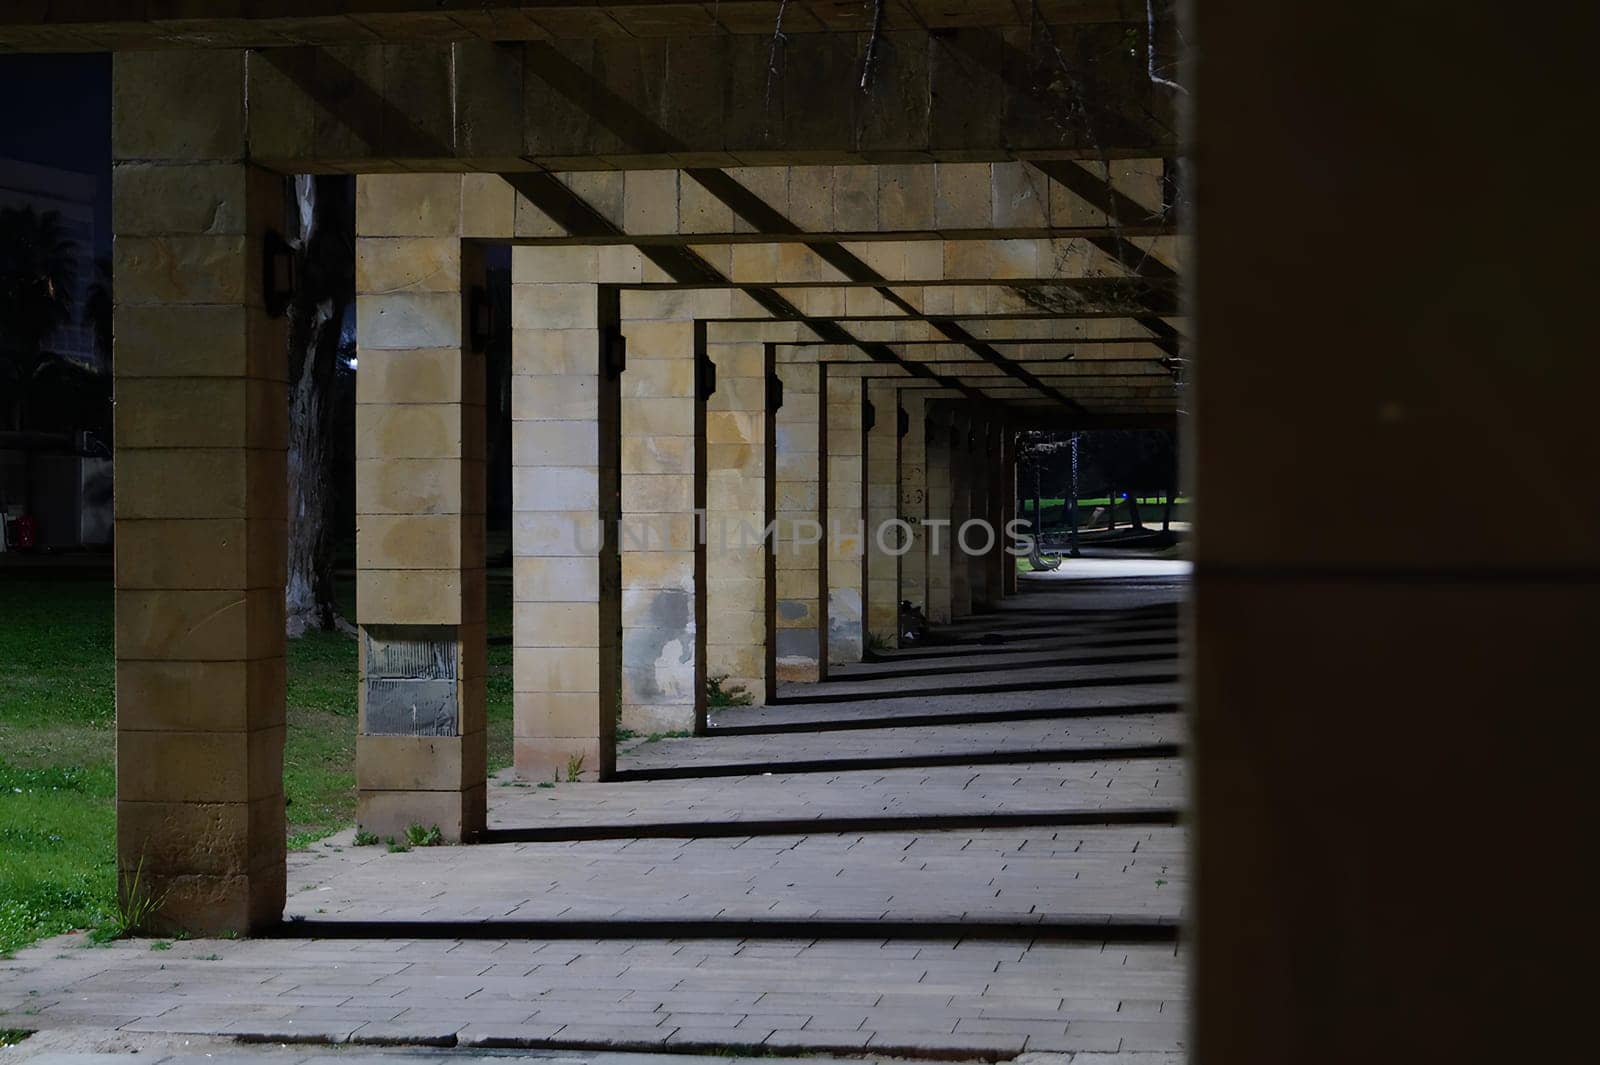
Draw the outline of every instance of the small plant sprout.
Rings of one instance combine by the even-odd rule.
[[[568,782],[581,782],[585,757],[582,752],[567,757],[566,778]]]
[[[729,678],[725,673],[707,676],[706,706],[711,709],[748,706],[752,705],[752,696],[741,684],[726,685]]]
[[[414,847],[432,847],[441,845],[443,841],[441,829],[436,825],[425,828],[419,824],[411,824],[406,830],[407,843]]]
[[[90,935],[91,942],[101,944],[128,937],[148,928],[165,903],[168,893],[154,894],[144,874],[145,859],[142,855],[132,873],[124,872],[119,876],[119,889],[115,913],[110,920],[93,930]]]

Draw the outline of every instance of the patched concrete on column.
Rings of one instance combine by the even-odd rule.
[[[834,587],[829,590],[828,636],[830,662],[857,662],[862,659],[864,652],[863,604],[860,589]]]
[[[799,628],[780,628],[776,630],[775,639],[777,679],[781,681],[813,682],[818,679],[820,644],[819,632],[813,627]],[[779,602],[779,614],[784,616],[787,606],[789,616],[803,619],[808,611],[804,604]]]
[[[650,733],[693,730],[695,721],[696,675],[695,662],[696,627],[692,592],[680,588],[625,593],[625,598],[647,597],[642,624],[630,624],[623,647],[621,727],[637,732]],[[636,608],[637,603],[624,606]]]

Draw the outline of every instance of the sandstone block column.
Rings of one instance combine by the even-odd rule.
[[[863,584],[864,570],[863,451],[864,379],[829,374],[826,362],[822,369],[825,471],[827,630],[829,664],[861,662],[864,651],[863,608]]]
[[[627,341],[628,362],[621,381],[621,600],[622,634],[621,725],[636,732],[702,731],[705,724],[705,638],[703,588],[704,553],[699,546],[696,508],[703,505],[704,410],[697,393],[697,329],[695,321],[656,321],[635,318],[631,306],[642,293],[624,293],[622,331]]]
[[[776,542],[773,546],[775,607],[773,656],[777,681],[816,682],[825,675],[822,635],[827,629],[827,605],[820,547],[822,535],[820,366],[815,362],[778,362],[777,371],[782,387],[782,405],[775,415],[775,500]]]
[[[1016,541],[1008,531],[1018,516],[1017,505],[1017,429],[1007,421],[1002,440],[1004,468],[1000,479],[1003,486],[1002,506],[1001,549],[1004,556],[1002,563],[1004,595],[1014,595],[1019,593],[1019,575],[1016,557],[1010,553]]]
[[[1009,518],[1008,506],[1014,495],[1014,474],[1009,461],[1011,442],[1002,416],[997,414],[989,421],[988,447],[980,459],[987,467],[987,503],[985,517],[994,534],[993,544],[984,557],[985,585],[990,608],[998,608],[1008,591],[1007,566],[1014,575],[1015,569],[1013,557],[1006,549],[1011,545],[1004,529]]]
[[[143,889],[164,900],[155,925],[202,934],[245,932],[278,921],[284,904],[285,810],[283,787],[286,524],[286,335],[283,321],[264,310],[263,239],[285,225],[284,180],[245,164],[242,52],[119,52],[114,59],[115,392],[116,540],[117,867],[124,886],[138,873]]]
[[[925,523],[926,609],[929,623],[944,624],[952,621],[952,552],[953,484],[952,471],[954,434],[949,409],[944,405],[930,406],[925,425],[926,494]]]
[[[939,544],[930,547],[930,551],[939,549],[948,553],[950,610],[952,619],[969,616],[973,613],[972,561],[961,548],[960,529],[972,516],[973,484],[973,465],[972,442],[975,423],[971,411],[963,406],[952,411],[950,435],[949,470],[950,493],[949,514],[950,527]]]
[[[474,310],[487,300],[481,253],[461,240],[461,178],[453,175],[362,175],[357,178],[357,271],[358,359],[356,412],[358,619],[361,631],[360,730],[357,747],[358,819],[363,828],[382,836],[403,834],[409,825],[438,826],[448,841],[471,839],[484,828],[486,813],[486,671],[484,338],[476,344],[468,335]]]
[[[896,599],[909,601],[926,613],[928,568],[926,519],[928,515],[926,447],[926,405],[921,390],[901,389],[897,391],[901,411],[906,423],[906,433],[899,441],[898,516],[911,527],[911,547],[899,560],[899,582]]]
[[[711,344],[707,351],[716,369],[716,389],[706,402],[705,425],[706,544],[705,549],[706,668],[709,676],[725,677],[724,687],[743,687],[754,705],[764,705],[767,697],[768,581],[769,553],[763,533],[771,519],[770,473],[773,438],[773,413],[768,407],[772,345],[760,343]]]
[[[902,436],[898,380],[871,378],[867,380],[867,401],[873,414],[871,428],[866,431],[866,611],[867,631],[888,647],[898,647],[900,570],[905,557],[900,552],[904,530],[894,523],[899,519],[898,504]]]
[[[989,582],[990,574],[988,556],[991,551],[983,549],[988,538],[982,527],[989,517],[992,465],[990,454],[991,419],[988,413],[974,413],[968,443],[967,467],[969,490],[967,520],[976,523],[967,537],[958,537],[958,543],[969,544],[972,550],[961,549],[966,558],[971,608],[973,612],[985,612],[993,607]]]
[[[515,763],[520,775],[537,778],[607,775],[614,767],[616,722],[619,710],[620,572],[616,527],[620,504],[619,449],[621,338],[617,290],[597,283],[601,275],[595,248],[518,247],[513,250],[513,549],[515,572]]]

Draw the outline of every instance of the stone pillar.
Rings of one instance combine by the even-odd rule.
[[[966,557],[970,599],[972,612],[979,613],[993,609],[994,604],[989,582],[990,574],[989,556],[992,550],[992,543],[987,550],[988,537],[982,526],[988,519],[991,494],[992,468],[990,449],[991,418],[987,412],[974,412],[968,443],[969,492],[967,520],[976,523],[968,535],[960,540],[971,547],[970,551],[963,547],[963,553]]]
[[[900,570],[904,556],[900,552],[902,532],[894,523],[898,520],[902,422],[898,401],[900,381],[890,378],[868,378],[867,399],[873,413],[872,427],[866,431],[865,486],[866,506],[866,630],[889,648],[898,647]]]
[[[863,521],[864,379],[828,373],[828,364],[822,363],[822,391],[825,398],[824,421],[826,467],[826,566],[828,659],[831,665],[861,662],[864,652],[863,605],[864,578]]]
[[[1000,530],[1000,548],[1004,557],[1001,565],[1003,576],[1003,588],[1005,596],[1019,594],[1019,574],[1016,556],[1011,553],[1016,540],[1008,531],[1018,517],[1017,502],[1017,430],[1008,420],[1004,425],[1002,441],[1003,455],[1003,468],[1000,480],[1003,486],[1002,507],[1002,526]]]
[[[898,517],[912,528],[910,549],[899,559],[899,582],[896,599],[910,602],[926,612],[928,563],[927,554],[927,486],[925,402],[921,390],[900,388],[897,392],[902,417],[906,426],[905,435],[899,440]]]
[[[263,234],[285,227],[284,182],[244,163],[243,53],[227,51],[117,53],[114,59],[115,398],[117,864],[124,891],[137,872],[142,888],[163,901],[155,926],[204,934],[244,932],[279,921],[284,903],[285,805],[283,789],[286,526],[286,335],[283,321],[263,309]]]
[[[710,345],[708,352],[716,369],[716,389],[706,402],[705,422],[706,498],[706,658],[708,675],[724,678],[724,688],[741,687],[750,695],[753,706],[766,704],[766,666],[769,617],[767,579],[769,555],[763,533],[768,523],[773,414],[768,405],[772,346],[760,343]]]
[[[1483,208],[1530,200],[1529,158],[1546,174],[1582,174],[1591,148],[1568,138],[1573,100],[1594,98],[1592,8],[1554,8],[1535,31],[1526,8],[1488,4],[1443,23],[1424,8],[1392,7],[1383,29],[1296,4],[1264,20],[1238,6],[1203,3],[1189,8],[1196,130],[1206,162],[1190,171],[1198,247],[1189,295],[1198,347],[1184,482],[1198,503],[1188,692],[1194,729],[1194,1060],[1244,1065],[1291,1061],[1319,1065],[1381,1055],[1386,1061],[1478,1061],[1525,1036],[1529,1016],[1552,1017],[1545,1046],[1587,1039],[1586,984],[1565,975],[1595,937],[1564,915],[1587,910],[1594,892],[1584,876],[1542,875],[1498,858],[1442,883],[1488,840],[1514,840],[1518,854],[1552,854],[1593,833],[1592,744],[1576,741],[1572,716],[1596,705],[1593,659],[1600,592],[1600,497],[1594,490],[1594,403],[1600,387],[1591,323],[1575,313],[1591,283],[1595,197],[1538,183],[1534,197],[1561,199],[1562,226],[1528,226],[1524,211]],[[1460,501],[1493,494],[1537,521],[1461,520]],[[1439,180],[1459,164],[1461,144],[1495,127],[1496,150],[1475,157],[1470,180]],[[1407,254],[1373,256],[1370,234],[1405,226]],[[1400,100],[1413,121],[1315,121],[1310,115],[1381,115]],[[1316,203],[1292,236],[1273,223],[1313,190]],[[1359,270],[1363,297],[1352,305],[1338,286]],[[1282,358],[1284,331],[1298,324],[1293,359]],[[1472,67],[1497,71],[1491,79],[1458,76]],[[1260,166],[1264,143],[1281,165]],[[1438,817],[1395,816],[1432,807]]]
[[[614,769],[616,720],[619,711],[620,569],[616,529],[620,500],[619,451],[621,336],[617,290],[595,282],[603,275],[595,248],[518,247],[513,250],[513,548],[515,571],[515,762],[519,774],[533,778],[606,775]]]
[[[775,603],[774,660],[776,680],[814,682],[826,675],[821,639],[827,624],[820,545],[822,536],[821,503],[820,367],[816,362],[778,362],[777,373],[782,385],[782,405],[775,414],[775,510],[777,541],[773,548]]]
[[[703,405],[697,395],[697,354],[703,347],[703,335],[693,320],[661,321],[642,318],[634,307],[648,293],[628,292],[622,297],[622,331],[627,343],[627,368],[621,379],[621,525],[622,628],[621,725],[639,733],[703,731],[705,723],[705,639],[703,587],[704,552],[699,545],[696,510],[704,504],[703,445],[705,426]]]
[[[1014,475],[1008,457],[1012,446],[1004,422],[998,412],[990,419],[987,451],[980,457],[988,467],[986,520],[994,533],[993,543],[985,558],[985,583],[990,607],[997,610],[1008,591],[1008,564],[1011,572],[1015,572],[1014,559],[1005,549],[1010,545],[1004,529],[1009,518],[1008,507],[1014,496]]]
[[[973,419],[969,406],[961,405],[952,411],[950,437],[949,468],[950,493],[949,514],[950,526],[940,547],[949,554],[949,589],[951,618],[956,619],[968,616],[974,611],[971,582],[972,561],[961,548],[959,532],[962,526],[972,515],[973,477],[972,445]]]
[[[827,659],[832,666],[859,661],[866,650],[866,633],[862,627],[862,594],[866,588],[866,552],[862,551],[866,513],[862,507],[862,462],[867,447],[862,428],[866,414],[866,388],[861,378],[829,374],[829,365],[822,363],[822,396],[824,400],[822,443],[828,482],[823,487],[827,519],[822,544],[826,545],[827,591]]]
[[[953,431],[948,405],[940,404],[930,407],[925,424],[926,502],[924,523],[927,616],[930,623],[945,624],[952,620],[951,584],[952,580],[951,520],[953,515],[952,450]]]
[[[408,826],[438,827],[449,842],[470,839],[483,829],[486,817],[485,414],[483,337],[470,337],[474,309],[487,303],[481,251],[461,241],[461,179],[453,175],[362,175],[357,178],[356,250],[358,349],[356,426],[358,619],[361,659],[357,758],[358,822],[380,836],[403,835]]]

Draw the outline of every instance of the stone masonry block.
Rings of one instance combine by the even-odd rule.
[[[199,876],[242,876],[276,866],[281,870],[285,849],[285,807],[281,791],[246,801],[212,802],[119,801],[117,805],[118,853],[134,856],[134,865],[144,861],[146,877],[156,870],[182,869]]]
[[[595,374],[599,372],[600,335],[598,329],[519,329],[513,330],[513,373],[518,376],[549,376]],[[514,286],[514,291],[529,286]]]
[[[123,519],[118,521],[115,550],[117,587],[121,589],[231,589],[282,587],[287,575],[286,549],[287,521],[280,518],[222,519]]]
[[[628,233],[653,233],[664,234],[677,232],[678,210],[678,184],[679,172],[674,170],[628,170],[624,176],[623,226]]]
[[[469,173],[461,175],[461,236],[474,238],[504,240],[514,234],[517,195],[511,185],[501,175]]]
[[[116,609],[116,647],[119,660],[231,661],[282,657],[284,650],[284,602],[281,589],[246,590],[118,590]]]
[[[514,607],[514,636],[517,647],[578,648],[594,648],[600,633],[598,603],[575,603],[517,602]]]
[[[390,294],[362,295],[357,302],[358,334],[361,349],[418,349],[460,346],[463,334],[462,301],[458,293],[399,292]]]
[[[430,293],[459,293],[461,289],[461,240],[453,236],[434,238],[387,238],[363,237],[356,241],[356,286],[363,299],[378,295],[415,292]]]
[[[526,466],[513,469],[513,497],[518,511],[596,511],[600,501],[600,477],[597,469],[563,466]]]
[[[119,729],[117,749],[118,799],[128,802],[243,803],[254,797],[281,794],[283,731],[282,725],[245,732],[144,732]]]
[[[248,203],[250,177],[248,169],[231,163],[179,165],[123,163],[113,168],[113,206],[117,237],[163,237],[180,235],[243,236],[250,233]]]
[[[245,305],[197,305],[159,304],[139,306],[123,304],[115,308],[116,374],[118,379],[137,377],[252,377],[283,381],[286,376],[286,343],[280,323],[253,316]]]
[[[149,52],[115,52],[113,71],[112,153],[116,160],[237,161],[245,157],[245,52],[237,50],[165,50]]]
[[[247,661],[117,661],[116,670],[118,727],[139,731],[182,731],[245,732],[284,724],[285,665],[282,658]]]
[[[285,457],[283,451],[236,448],[145,448],[119,447],[115,453],[116,489],[114,501],[115,519],[211,519],[257,517],[276,519],[287,514]]]
[[[600,595],[599,563],[596,557],[578,556],[536,557],[515,557],[513,567],[514,596],[516,602],[576,602],[587,603],[598,602]]]
[[[512,325],[517,329],[595,329],[598,325],[598,307],[595,286],[587,283],[553,284],[513,284]]]
[[[482,487],[476,483],[481,479],[463,479],[462,463],[454,459],[403,459],[381,458],[356,460],[356,511],[358,515],[380,514],[454,514],[483,512]]]
[[[515,655],[513,668],[515,690],[519,692],[578,693],[590,693],[599,691],[599,656],[593,648],[522,648]]]
[[[400,459],[458,459],[463,457],[463,424],[465,408],[459,404],[442,403],[420,404],[378,404],[357,404],[355,458],[388,461]]]
[[[362,791],[458,791],[484,779],[486,774],[485,750],[481,744],[464,742],[465,736],[428,737],[361,735],[356,746],[357,776]]]
[[[404,350],[365,349],[360,355],[360,371],[357,375],[357,404],[456,404],[462,400],[462,350],[458,347]]]
[[[249,254],[253,241],[244,235],[172,235],[152,237],[136,236],[119,237],[113,242],[113,269],[118,280],[117,305],[164,304],[224,304],[257,305],[261,298],[259,251],[255,256]]]
[[[446,569],[462,565],[464,544],[480,541],[483,533],[483,516],[464,517],[459,515],[399,514],[395,515],[360,515],[357,522],[357,569]]]
[[[519,421],[554,421],[569,424],[596,419],[599,411],[599,383],[595,376],[582,374],[526,376],[518,374],[512,378],[514,420]]]
[[[595,421],[515,421],[512,426],[513,464],[517,466],[597,466],[599,461],[599,431]]]
[[[430,237],[459,236],[461,232],[461,179],[458,174],[437,173],[433,174],[362,174],[357,176],[357,231],[359,236]]]

